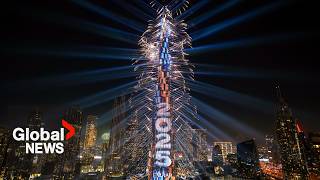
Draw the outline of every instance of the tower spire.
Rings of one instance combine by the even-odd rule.
[[[283,98],[280,86],[278,83],[276,86],[276,94],[278,99],[283,99]]]
[[[280,87],[280,84],[277,84],[276,87],[276,97],[278,102],[283,105],[283,104],[287,104],[283,96],[283,94]]]
[[[298,176],[302,179],[306,179],[307,173],[307,169],[303,162],[305,162],[301,153],[301,147],[297,130],[299,131],[299,128],[297,128],[295,119],[293,117],[292,112],[290,108],[284,99],[281,92],[279,84],[276,87],[277,98],[279,98],[279,102],[277,103],[276,118],[277,118],[276,125],[276,133],[277,139],[280,149],[281,161],[285,179],[294,179],[294,176]]]

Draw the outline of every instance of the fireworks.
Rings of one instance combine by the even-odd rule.
[[[148,28],[143,34],[139,42],[142,56],[133,63],[135,66],[135,71],[139,72],[138,81],[136,88],[136,94],[132,99],[132,106],[136,109],[139,129],[139,133],[143,135],[142,142],[149,153],[145,156],[141,162],[147,164],[148,176],[156,179],[160,177],[185,176],[191,176],[194,172],[192,161],[192,147],[191,143],[193,134],[191,123],[196,117],[196,111],[190,100],[191,98],[187,86],[186,79],[193,80],[193,72],[192,67],[186,58],[185,48],[191,46],[191,38],[186,32],[187,25],[181,21],[176,21],[167,7],[163,7],[158,11],[158,15],[156,19],[149,22]]]

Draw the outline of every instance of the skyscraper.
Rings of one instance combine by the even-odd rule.
[[[314,133],[309,133],[308,137],[307,156],[307,160],[308,168],[310,175],[311,178],[315,179],[319,179],[320,177],[320,132],[316,133],[312,132]]]
[[[97,137],[97,129],[96,124],[97,116],[89,115],[88,114],[87,121],[86,130],[84,144],[84,149],[89,149],[95,146],[96,141]]]
[[[214,145],[212,152],[212,163],[214,167],[214,173],[217,175],[221,175],[222,173],[222,169],[224,168],[222,168],[224,163],[223,162],[223,157],[222,150],[220,146],[221,145]]]
[[[189,153],[192,153],[193,154],[191,159],[193,162],[195,169],[202,175],[204,175],[206,171],[206,167],[208,166],[208,158],[207,135],[207,131],[204,129],[200,129],[197,127],[193,127],[193,133],[189,133],[192,138],[192,148],[190,148]]]
[[[203,162],[208,160],[207,142],[207,131],[204,129],[192,129],[194,130],[193,137],[193,145],[194,143],[193,150],[193,159],[194,161]]]
[[[9,146],[11,142],[10,140],[12,139],[11,137],[11,133],[9,129],[2,127],[0,127],[0,179],[3,178],[4,178],[5,170],[6,172],[7,167],[6,167],[8,159],[8,152]]]
[[[255,141],[252,139],[237,144],[237,151],[238,171],[238,175],[243,178],[255,178],[259,177],[260,171],[259,163],[259,159]]]
[[[305,135],[304,129],[300,120],[296,119],[296,127],[298,142],[298,148],[299,158],[301,158],[301,163],[304,168],[306,168],[306,173],[308,173],[307,157],[307,153],[308,145],[307,139]]]
[[[120,96],[115,99],[113,106],[113,115],[111,125],[109,151],[108,149],[107,154],[106,173],[110,176],[122,176],[124,172],[123,171],[123,167],[122,163],[123,159],[122,154],[123,156],[123,149],[125,133],[126,123],[126,115],[127,117],[126,110],[127,112],[126,100],[125,96]]]
[[[44,127],[44,123],[43,119],[42,114],[39,110],[38,108],[35,108],[30,114],[27,121],[27,125],[31,132],[33,130],[38,130],[42,127]]]
[[[134,97],[133,104],[138,109],[139,119],[139,124],[144,124],[142,131],[146,141],[143,141],[144,149],[150,149],[150,153],[148,153],[147,176],[151,179],[160,179],[175,178],[193,176],[197,173],[192,161],[192,134],[195,133],[189,123],[196,119],[196,109],[191,101],[190,90],[187,86],[189,81],[194,81],[192,67],[186,58],[185,48],[191,46],[191,38],[186,32],[187,25],[183,22],[173,17],[171,10],[176,7],[169,7],[174,4],[166,1],[167,6],[160,5],[155,19],[150,21],[147,29],[140,38],[139,43],[141,50],[141,57],[134,62],[135,70],[139,72],[138,79],[138,83],[135,89],[137,93]]]
[[[97,116],[89,115],[88,114],[87,119],[86,128],[83,146],[82,149],[80,156],[81,162],[81,174],[95,171],[95,169],[93,166],[94,158],[97,154],[97,147],[99,146],[96,146],[97,133],[97,129],[96,124]]]
[[[279,145],[282,165],[284,177],[286,179],[306,179],[307,175],[307,168],[303,159],[304,155],[299,141],[299,136],[297,131],[296,122],[293,117],[292,112],[288,105],[282,96],[279,85],[277,89],[278,102],[276,108],[276,130],[277,140]]]
[[[227,156],[228,154],[232,154],[236,153],[236,148],[232,142],[213,142],[213,144],[214,146],[219,145],[219,148],[220,146],[222,152],[223,162],[226,163]]]
[[[44,122],[42,113],[40,112],[38,108],[35,108],[30,114],[28,118],[27,125],[27,126],[31,131],[35,130],[39,131],[42,126],[43,129],[44,125]],[[30,172],[31,173],[31,177],[35,177],[41,174],[42,167],[43,167],[46,161],[46,155],[44,154],[38,154],[34,155],[26,155],[26,156],[31,158],[32,166],[32,168]],[[28,161],[27,163],[29,163]]]
[[[57,163],[54,174],[58,178],[71,179],[75,178],[79,173],[80,175],[80,160],[79,156],[80,150],[80,143],[81,133],[83,118],[83,113],[79,107],[71,107],[64,112],[62,118],[70,123],[75,129],[75,135],[71,138],[69,140],[65,141],[64,148],[64,153],[58,156]]]
[[[276,141],[273,135],[266,135],[265,138],[266,155],[266,158],[268,158],[270,162],[278,164],[280,164],[279,149],[277,145]]]
[[[133,177],[138,174],[143,174],[146,170],[147,159],[142,155],[147,154],[148,150],[148,149],[143,148],[141,145],[143,141],[143,134],[139,134],[139,128],[137,112],[135,110],[132,114],[132,116],[129,121],[126,130],[125,137],[124,152],[124,156],[123,156],[125,164],[124,165],[124,171],[126,175],[126,176]],[[146,161],[143,163],[137,163],[135,162],[140,162],[142,161]]]
[[[16,178],[25,179],[31,178],[36,175],[38,176],[41,172],[41,168],[43,167],[45,160],[45,155],[41,154],[26,154],[26,146],[24,141],[15,141],[11,135],[12,131],[2,132],[3,137],[1,137],[3,147],[6,148],[6,152],[2,164],[6,167],[0,170],[4,170],[3,175],[4,179]],[[31,130],[38,130],[44,126],[42,115],[38,108],[34,108],[31,112],[27,118],[27,123],[26,127]]]

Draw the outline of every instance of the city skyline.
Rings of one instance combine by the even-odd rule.
[[[298,0],[290,1],[252,1],[230,0],[226,1],[194,0],[147,0],[94,2],[86,0],[65,2],[39,2],[34,1],[10,4],[16,9],[7,14],[11,22],[5,29],[5,65],[6,69],[4,85],[6,108],[1,109],[0,134],[0,178],[11,178],[84,179],[92,177],[99,179],[206,179],[220,177],[254,179],[315,179],[320,177],[320,113],[318,109],[320,86],[320,72],[315,63],[318,57],[319,38],[315,15],[316,9],[312,3],[304,3]],[[46,141],[38,143],[28,139],[23,142],[9,135],[18,127],[39,131],[45,128],[51,130],[59,129],[61,120],[64,128],[70,130],[65,139],[61,135],[60,144],[63,154],[28,154],[29,143],[46,147]]]
[[[190,25],[188,31],[193,37],[193,50],[188,51],[190,61],[195,64],[195,79],[200,83],[191,88],[191,94],[208,105],[244,124],[265,133],[272,132],[272,127],[262,125],[274,123],[275,85],[280,84],[287,100],[297,117],[302,120],[306,129],[312,131],[318,131],[320,126],[318,119],[320,115],[317,106],[319,87],[317,69],[314,65],[318,45],[314,43],[318,37],[315,33],[317,29],[313,22],[313,5],[300,2],[283,3],[278,6],[276,2],[244,3],[246,2],[233,2],[227,3],[219,3],[207,2],[206,6],[199,4],[200,10],[193,14],[189,13],[185,18],[188,23],[199,22],[198,26]],[[2,111],[2,117],[1,124],[13,127],[24,122],[24,116],[34,107],[39,106],[46,115],[45,120],[49,125],[54,127],[62,111],[70,105],[78,105],[94,114],[102,114],[111,109],[110,97],[120,93],[126,93],[123,86],[134,81],[134,75],[132,76],[131,58],[135,57],[137,46],[130,42],[137,42],[142,32],[129,28],[128,33],[137,34],[128,42],[124,41],[119,37],[112,38],[99,32],[99,26],[88,30],[79,28],[79,24],[91,21],[96,24],[107,27],[117,28],[125,31],[125,27],[120,21],[107,17],[106,21],[101,20],[104,16],[102,12],[86,8],[84,4],[70,3],[44,3],[32,6],[32,1],[25,4],[32,9],[36,17],[28,16],[23,16],[19,13],[11,12],[12,22],[8,30],[9,35],[16,38],[12,39],[4,38],[7,43],[7,61],[13,63],[6,63],[8,79],[4,83],[8,100],[7,110]],[[231,20],[239,20],[217,32],[217,34],[197,40],[195,32],[199,32],[203,29],[210,30],[215,24],[228,23]],[[102,5],[107,12],[111,12],[128,17],[130,11],[121,11],[125,4],[111,6],[107,3]],[[232,128],[222,126],[213,116],[209,114],[208,120],[218,128],[232,133]],[[99,92],[104,94],[106,101],[96,105],[95,99],[90,99]],[[147,17],[133,17],[132,21],[145,26]],[[71,8],[70,14],[66,13],[58,15],[64,5]],[[110,116],[105,115],[98,123],[111,122]],[[117,74],[116,79],[102,72]],[[120,48],[113,51],[108,47],[113,45]],[[201,87],[213,91],[209,93],[201,91]],[[112,91],[114,87],[119,87],[121,91]],[[247,19],[241,19],[245,14],[249,14]],[[36,16],[44,10],[44,16]],[[69,26],[63,23],[70,20]],[[263,37],[267,38],[272,41],[264,41]],[[92,84],[96,78],[98,83]],[[87,79],[82,78],[88,73]],[[296,11],[302,11],[297,16]],[[21,13],[26,10],[19,9]]]
[[[41,110],[41,106],[33,106],[35,107],[31,107],[27,108],[25,114],[22,114],[26,117],[33,111],[39,111],[42,113],[43,119],[49,119],[50,121],[45,123],[47,127],[53,129],[58,127],[58,124],[50,125],[51,123],[55,123],[55,121],[59,122],[63,116],[63,110],[60,111],[62,112],[55,112],[55,118],[51,117],[49,113],[47,115],[45,111]],[[259,141],[257,142],[262,142],[263,140],[263,136],[267,134],[274,134],[274,132],[276,128],[276,120],[275,116],[274,119],[270,120],[270,122],[267,128],[270,130],[261,133],[262,136],[258,137],[252,137]],[[247,135],[235,137],[238,134],[232,134],[231,132],[230,137],[232,138],[218,138],[213,140],[218,141],[228,141],[237,142],[252,136]],[[111,133],[110,132],[112,124],[111,125],[111,122],[106,125],[101,127],[102,126],[97,126],[97,129],[98,137],[107,132]],[[314,129],[308,129],[304,127],[306,127],[303,119],[297,117],[295,112],[293,109],[292,114],[295,119],[300,121],[300,122],[303,126],[306,132],[317,132],[319,131],[317,127],[314,127]],[[102,115],[106,116],[103,114],[93,113],[87,110],[87,111],[83,110],[84,116],[95,114],[93,115],[99,117],[98,119],[100,119],[101,115]],[[25,118],[26,120],[25,122],[21,122],[18,126],[25,126],[27,125],[27,118]],[[4,127],[11,128],[17,127],[14,125],[10,126],[2,125],[0,126]],[[277,103],[275,101],[274,106],[275,109]],[[109,113],[110,117],[111,118],[113,113]],[[101,141],[101,138],[97,138],[98,141]],[[277,87],[278,86],[275,86],[275,91]],[[275,114],[276,111],[272,112]],[[284,99],[288,102],[286,98]],[[285,93],[283,93],[284,95],[285,97]],[[290,107],[292,107],[291,105],[290,103]],[[114,108],[109,108],[112,109]]]
[[[147,137],[139,132],[139,127],[145,124],[138,124],[137,111],[133,111],[133,116],[127,113],[125,104],[126,100],[125,95],[114,99],[111,131],[101,137],[102,141],[95,141],[98,137],[94,124],[98,116],[89,115],[85,116],[78,107],[71,107],[64,111],[62,119],[67,119],[76,129],[76,136],[65,143],[67,153],[60,155],[55,154],[29,155],[25,156],[22,144],[16,141],[11,142],[11,129],[0,128],[0,159],[2,171],[1,176],[13,176],[26,177],[30,176],[34,178],[65,178],[69,179],[94,177],[100,179],[126,177],[139,178],[147,167],[145,162],[141,164],[141,158],[146,154],[142,139]],[[273,135],[265,135],[262,143],[258,143],[254,138],[250,137],[237,141],[212,141],[208,139],[209,132],[204,128],[192,127],[192,153],[192,161],[197,172],[205,179],[209,176],[218,177],[224,176],[231,177],[253,178],[258,177],[274,177],[279,179],[294,178],[306,178],[315,179],[319,176],[320,152],[320,133],[311,133],[305,132],[300,121],[294,119],[290,107],[279,92],[276,129]],[[36,130],[45,126],[42,119],[43,113],[38,109],[31,111],[27,121],[27,127]],[[178,150],[175,154],[175,161],[179,161],[185,154]],[[179,175],[187,172],[179,170],[174,171]],[[15,168],[14,162],[19,162],[19,168]],[[15,157],[11,152],[20,152]],[[128,116],[130,120],[126,121]]]
[[[228,138],[213,138],[209,136],[208,143],[213,141],[218,143],[221,142],[231,142],[236,143],[244,140],[249,138],[253,138],[258,141],[258,144],[264,143],[265,139],[265,135],[272,135],[272,136],[276,135],[277,124],[276,111],[274,111],[275,118],[272,123],[267,125],[271,128],[269,132],[261,133],[262,137],[260,139],[256,137],[247,135],[235,137],[235,136]],[[30,111],[26,113],[25,118],[25,122],[22,122],[21,127],[24,127],[28,125],[28,122],[33,113],[37,113],[40,114],[42,122],[42,126],[51,129],[50,125],[44,122],[44,117],[49,115],[44,112],[40,110],[42,109],[37,106],[35,107],[30,107]],[[96,124],[96,141],[100,143],[104,141],[102,135],[106,133],[110,134],[113,124],[113,119],[108,126],[100,127]],[[292,114],[292,118],[300,124],[304,132],[309,133],[320,132],[316,130],[309,130],[305,128],[303,120],[298,118],[294,114],[296,113],[292,109],[290,104],[288,104]],[[70,106],[73,107],[79,108],[82,112],[85,119],[88,117],[92,117],[96,118],[95,122],[101,118],[101,114],[93,113],[89,111],[85,111],[78,106]],[[59,112],[57,117],[57,121],[61,121],[64,116],[65,109]],[[123,99],[121,100],[124,104],[129,101],[124,99],[124,95],[116,98],[113,102],[113,104],[117,102],[117,99]],[[115,118],[114,115],[116,110],[114,104],[112,108],[113,113],[110,113],[111,119]],[[120,118],[118,116],[118,122],[125,123],[119,119],[126,119],[129,115],[125,115]],[[86,133],[86,129],[83,129],[81,133],[84,139]],[[126,108],[129,108],[124,106],[122,112],[127,112]],[[16,127],[0,126],[2,127],[12,129]],[[207,127],[202,127],[202,128],[210,133]],[[282,97],[282,98],[286,103],[288,102],[286,98]],[[53,129],[59,127],[58,123]],[[86,120],[82,123],[88,123],[88,120]],[[277,107],[278,102],[273,105]],[[276,86],[275,90],[276,89],[281,86]],[[285,96],[283,92],[281,96]],[[279,102],[279,97],[278,100]]]

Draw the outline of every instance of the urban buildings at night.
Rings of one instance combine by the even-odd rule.
[[[76,107],[71,107],[64,112],[62,118],[68,120],[77,128],[77,132],[81,132],[65,145],[67,151],[63,155],[51,154],[31,155],[25,153],[24,144],[13,140],[10,129],[0,128],[1,137],[0,146],[1,178],[15,178],[54,179],[96,178],[100,179],[131,178],[142,178],[148,167],[148,159],[140,159],[150,152],[141,145],[145,137],[139,133],[138,114],[132,111],[131,119],[127,119],[126,98],[122,96],[114,100],[114,111],[110,130],[104,129],[100,140],[97,125],[98,116],[89,115],[85,116],[82,110]],[[320,142],[319,133],[310,133],[306,135],[300,121],[293,118],[292,113],[288,105],[281,96],[277,112],[277,118],[275,132],[276,138],[272,135],[265,135],[264,142],[258,143],[253,139],[237,143],[229,141],[214,141],[208,144],[208,130],[195,128],[195,136],[190,138],[193,161],[200,178],[217,177],[231,177],[249,179],[254,178],[275,179],[315,179],[319,177]],[[37,107],[27,118],[27,127],[37,129],[46,126],[43,122],[43,114]],[[175,152],[175,161],[179,161],[185,154],[181,152]],[[182,175],[186,173],[184,168],[177,168],[176,173]],[[287,161],[296,162],[288,165]]]
[[[259,159],[255,141],[252,139],[237,144],[237,156],[238,170],[237,174],[241,177],[247,179],[254,179],[260,177],[261,175],[259,163]]]
[[[30,0],[17,3],[7,8],[10,12],[4,16],[9,23],[4,25],[3,39],[6,56],[1,60],[9,65],[2,66],[7,80],[3,82],[7,108],[0,108],[0,180],[241,180],[320,180],[320,149],[319,108],[320,76],[319,69],[313,62],[319,58],[318,27],[316,27],[318,7],[311,2],[270,0],[262,1],[248,1],[232,0],[222,1],[200,0],[120,0],[94,1],[84,0],[62,1],[34,1]]]
[[[223,159],[223,162],[226,163],[227,159],[227,155],[230,154],[235,154],[236,152],[236,146],[231,142],[213,142],[213,146],[218,146],[220,147]]]
[[[298,128],[297,123],[293,116],[292,112],[290,108],[283,97],[279,85],[277,88],[277,93],[279,100],[277,106],[277,110],[276,115],[277,113],[276,130],[277,140],[279,145],[282,168],[284,173],[284,179],[295,179],[300,178],[304,179],[308,177],[308,172],[306,164],[304,144],[300,141],[304,139],[304,135],[299,134],[302,130]]]
[[[97,128],[96,126],[97,116],[89,115],[87,117],[87,121],[85,137],[84,142],[83,148],[86,150],[93,148],[96,144],[97,134]]]
[[[53,174],[54,174],[54,177],[61,178],[67,178],[71,179],[76,177],[80,172],[81,164],[79,155],[80,151],[81,133],[77,133],[73,138],[66,142],[65,145],[65,152],[61,155],[57,155],[57,160]],[[82,110],[78,107],[72,107],[68,109],[63,113],[62,119],[68,120],[75,128],[77,132],[82,132],[84,115],[83,114]]]
[[[310,174],[313,179],[319,178],[320,170],[320,134],[319,132],[317,133],[309,133],[307,140],[306,153],[307,153],[306,155],[308,170]]]
[[[119,177],[123,176],[124,167],[123,154],[124,148],[125,126],[126,125],[125,121],[122,121],[127,117],[126,114],[126,100],[125,96],[122,96],[115,99],[113,106],[113,112],[111,125],[110,132],[110,140],[108,152],[108,159],[106,165],[106,170],[109,174],[109,176],[114,177]]]

